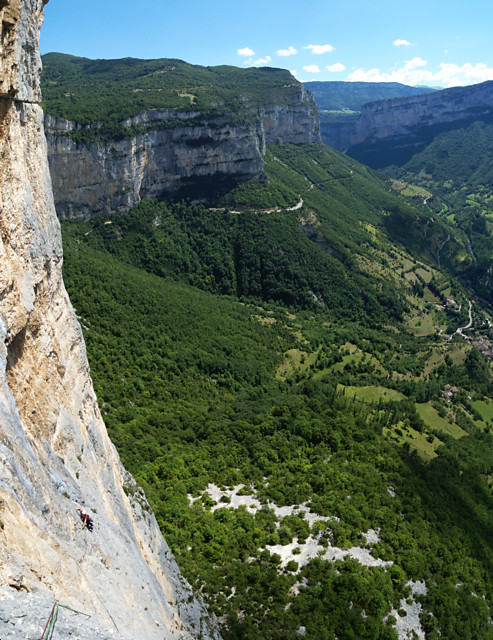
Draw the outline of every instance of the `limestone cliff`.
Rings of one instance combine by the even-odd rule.
[[[168,109],[148,111],[121,123],[130,131],[137,129],[145,131],[128,139],[77,143],[71,133],[84,128],[72,122],[46,116],[45,127],[56,208],[59,218],[73,218],[114,213],[124,213],[142,199],[166,196],[175,194],[196,196],[214,177],[214,187],[248,181],[263,180],[263,158],[267,144],[288,142],[296,144],[320,142],[319,119],[312,97],[300,83],[295,102],[288,105],[276,105],[260,109],[244,118],[232,113],[210,113],[197,111],[179,112]],[[97,129],[94,125],[90,125],[84,129]]]
[[[403,164],[415,153],[421,151],[437,134],[447,130],[468,125],[474,121],[479,120],[491,122],[493,118],[493,80],[476,85],[447,89],[423,95],[380,101],[363,105],[360,118],[356,121],[347,152],[351,156],[376,168],[382,167],[392,164]]]
[[[81,330],[66,294],[61,275],[62,255],[60,233],[53,202],[40,102],[38,43],[44,0],[0,0],[1,47],[0,108],[0,563],[0,634],[1,640],[39,638],[55,600],[92,616],[82,627],[79,614],[64,610],[70,619],[60,619],[64,637],[140,639],[219,638],[214,624],[181,576],[144,497],[122,466],[102,422],[91,382]],[[93,532],[83,531],[75,507],[86,507],[96,523]]]

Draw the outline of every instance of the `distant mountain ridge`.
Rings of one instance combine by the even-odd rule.
[[[335,81],[312,81],[303,83],[313,95],[320,111],[327,110],[336,110],[347,109],[359,111],[364,104],[375,101],[433,92],[434,89],[427,87],[416,87],[394,82],[357,82]]]
[[[433,92],[434,89],[427,87],[415,87],[398,83],[376,82],[314,81],[303,83],[312,92],[320,112],[320,122],[322,141],[340,151],[344,151],[350,143],[356,124],[360,117],[360,112],[363,105],[374,101],[418,95]]]
[[[383,101],[364,105],[354,130],[348,150],[349,155],[375,168],[380,168],[393,164],[401,165],[431,142],[435,136],[444,131],[466,126],[478,120],[489,123],[493,121],[493,80],[479,84],[465,87],[455,87],[424,95]]]

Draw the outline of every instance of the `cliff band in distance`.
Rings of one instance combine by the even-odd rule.
[[[414,155],[430,144],[434,137],[444,131],[460,127],[464,127],[473,122],[479,120],[489,123],[493,121],[493,80],[474,85],[463,87],[455,87],[417,96],[377,101],[362,106],[360,117],[355,120],[349,144],[345,152],[352,157],[377,169],[393,164],[400,165],[405,163]]]
[[[288,88],[282,104],[273,103],[260,106],[251,104],[248,100],[237,106],[237,114],[225,107],[205,109],[190,106],[186,109],[152,108],[120,121],[118,136],[100,135],[107,123],[82,124],[48,114],[53,106],[46,97],[45,129],[48,143],[48,153],[58,218],[85,218],[93,216],[125,213],[143,199],[167,197],[202,197],[204,190],[227,188],[243,182],[262,182],[266,145],[278,143],[304,144],[321,141],[319,117],[314,100],[309,91],[294,80]],[[47,68],[51,64],[47,55]]]
[[[0,634],[1,640],[39,638],[55,600],[92,616],[89,620],[65,609],[58,620],[65,637],[141,639],[220,638],[215,626],[179,572],[142,493],[123,468],[102,422],[91,382],[81,330],[67,296],[61,276],[62,251],[59,227],[54,208],[40,104],[38,43],[44,0],[0,0],[1,41],[0,112],[0,567]],[[85,507],[95,522],[94,532],[82,530],[76,507]]]

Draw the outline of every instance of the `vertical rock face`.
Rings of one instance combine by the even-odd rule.
[[[89,144],[77,144],[66,132],[75,128],[73,123],[46,115],[45,126],[48,138],[49,158],[57,212],[60,218],[77,218],[114,213],[125,213],[143,199],[192,190],[200,181],[213,176],[217,182],[222,178],[231,182],[258,181],[263,169],[263,142],[258,135],[258,124],[235,124],[225,115],[206,118],[200,113],[187,114],[192,125],[179,125],[179,114],[164,110],[144,113],[125,122],[128,127],[146,127],[148,132],[126,140],[105,141]],[[174,122],[177,126],[171,129],[154,129],[162,122]]]
[[[213,176],[215,184],[233,184],[247,181],[256,182],[263,179],[263,160],[266,145],[286,143],[301,144],[320,142],[319,117],[311,94],[300,85],[297,103],[287,105],[273,105],[251,115],[247,122],[242,122],[232,113],[179,112],[164,109],[145,112],[124,122],[124,127],[146,129],[145,133],[123,140],[100,141],[84,144],[76,143],[69,134],[79,126],[72,122],[46,116],[45,125],[48,142],[48,151],[57,213],[60,218],[77,218],[116,213],[124,213],[144,199],[176,194],[195,195],[197,186]]]
[[[219,638],[212,621],[181,576],[142,493],[122,467],[117,454],[107,436],[92,387],[81,331],[65,291],[61,275],[62,250],[59,228],[54,209],[43,127],[43,115],[40,107],[38,41],[44,1],[40,0],[0,0],[1,41],[0,114],[0,638],[39,638],[55,600],[92,616],[82,627],[74,622],[65,627],[71,637],[98,638]],[[95,522],[93,533],[83,530],[75,508],[85,507]]]
[[[456,87],[422,95],[375,102],[364,105],[361,110],[361,117],[358,121],[351,143],[355,145],[365,141],[372,142],[378,140],[409,135],[413,130],[423,127],[432,127],[436,125],[490,115],[493,108],[493,80],[481,84],[465,87]]]
[[[356,121],[347,152],[351,156],[375,168],[381,168],[393,164],[402,165],[431,142],[435,136],[445,131],[466,126],[475,121],[493,122],[493,80],[479,84],[465,87],[456,87],[421,95],[375,102],[363,105],[360,118]]]

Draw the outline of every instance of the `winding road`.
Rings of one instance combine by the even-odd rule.
[[[443,248],[448,241],[449,241],[451,237],[449,233],[447,237],[441,244],[437,249],[436,254],[438,269],[442,268],[441,267],[440,257],[440,253]]]
[[[469,314],[469,320],[468,324],[462,327],[460,327],[456,330],[456,334],[463,336],[463,330],[468,329],[472,326],[473,321],[472,320],[472,304],[470,300],[468,300],[469,308],[468,312]]]

